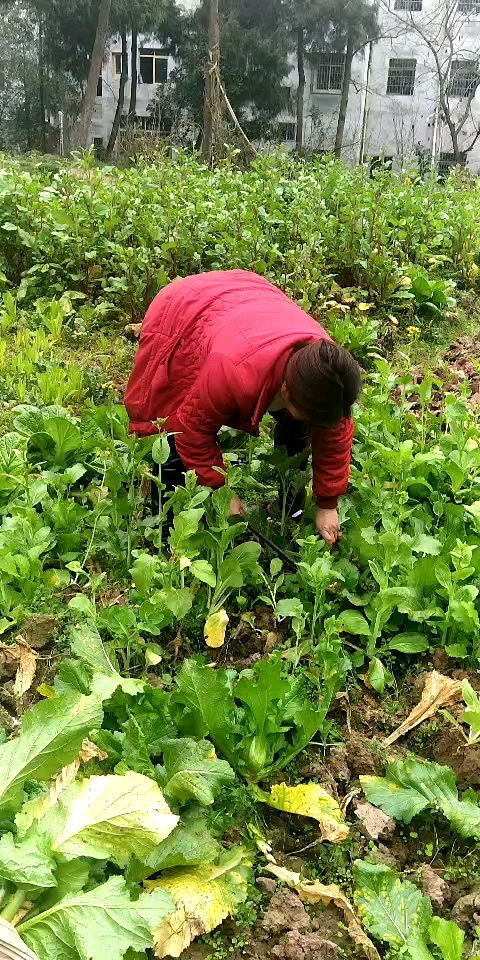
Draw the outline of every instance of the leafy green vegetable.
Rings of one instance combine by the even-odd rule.
[[[480,739],[480,698],[466,678],[462,683],[462,694],[466,705],[466,709],[462,715],[462,722],[469,724],[470,728],[468,739],[469,744],[477,743]]]
[[[411,759],[406,761],[399,760],[388,766],[386,777],[364,776],[360,778],[367,799],[389,815],[406,823],[410,822],[415,815],[426,809],[438,810],[448,819],[454,829],[463,837],[480,837],[480,806],[470,800],[459,800],[455,776],[450,768],[426,761]]]
[[[93,674],[93,680],[91,686],[92,693],[96,695],[102,700],[108,699],[119,686],[126,694],[134,695],[142,693],[144,686],[143,682],[127,678],[123,678],[114,667],[107,654],[98,630],[91,624],[83,624],[73,629],[71,647],[73,653],[83,663],[89,667]]]
[[[398,879],[392,870],[386,867],[356,860],[354,867],[354,877],[356,886],[355,901],[360,917],[373,937],[388,942],[392,947],[402,948],[407,946],[408,942],[422,936],[428,928],[432,914],[431,903],[414,884]]]
[[[354,899],[361,919],[372,936],[388,944],[412,960],[433,960],[433,955],[426,944],[431,943],[439,947],[444,960],[461,960],[464,935],[463,931],[453,922],[432,916],[431,901],[411,882],[400,880],[390,868],[357,860],[353,869],[356,888]]]
[[[183,805],[194,799],[203,807],[212,804],[223,786],[234,781],[235,777],[234,771],[226,761],[217,759],[213,745],[205,741],[197,741],[187,738],[164,740],[162,748],[164,766],[161,775],[161,782],[168,801]]]
[[[233,671],[216,670],[192,660],[184,662],[176,680],[178,691],[172,696],[170,709],[174,720],[182,732],[211,737],[219,753],[225,757],[231,765],[250,781],[257,782],[271,772],[282,769],[308,744],[322,723],[334,692],[334,686],[317,706],[308,700],[303,680],[295,677],[280,659],[269,659],[240,674],[236,683]]]
[[[83,856],[98,859],[110,859],[122,865],[132,853],[141,859],[149,853],[153,847],[166,838],[176,825],[178,817],[172,814],[158,786],[151,780],[139,774],[129,771],[123,775],[94,776],[74,783],[61,794],[56,804],[40,821],[37,828],[42,834],[49,837],[52,852],[68,858]]]
[[[189,867],[214,862],[220,853],[220,844],[211,834],[203,815],[195,807],[189,809],[182,815],[181,820],[169,836],[146,857],[143,862],[136,860],[131,861],[128,867],[127,877],[135,882],[141,881],[163,870],[175,867]]]
[[[0,839],[0,878],[8,881],[25,890],[29,893],[57,886],[57,880],[55,874],[56,864],[51,855],[49,842],[44,838],[31,836],[16,845],[12,834],[4,834]]]
[[[17,810],[21,802],[23,784],[28,780],[46,781],[64,766],[74,760],[80,751],[82,742],[92,728],[99,726],[104,717],[98,697],[65,695],[39,703],[25,714],[20,735],[7,743],[0,745],[0,812],[6,813]]]
[[[120,877],[112,877],[105,883],[88,892],[68,897],[46,911],[21,923],[17,929],[25,943],[42,958],[48,957],[52,960],[89,960],[122,960],[128,949],[144,950],[153,945],[153,932],[175,908],[171,897],[166,890],[158,890],[151,894],[142,894],[136,902],[130,899],[124,879]]]

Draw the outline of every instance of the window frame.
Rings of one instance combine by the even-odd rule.
[[[391,96],[414,96],[415,88],[417,65],[417,59],[412,57],[408,58],[399,58],[395,57],[389,59],[386,91],[386,95]],[[391,64],[410,64],[414,66],[409,69],[414,72],[411,78],[411,89],[390,89],[395,85],[393,82],[396,76],[397,85],[400,85],[400,81],[402,76],[400,67],[393,68]],[[403,79],[403,85],[405,86],[408,79],[408,68],[402,67],[405,72]],[[397,75],[393,71],[397,71]]]
[[[341,94],[345,72],[346,60],[346,54],[336,51],[324,51],[319,53],[315,59],[315,68],[313,82],[313,92],[318,94],[333,95],[337,95]],[[328,86],[319,86],[319,77],[321,68],[328,71]],[[332,73],[336,70],[341,70],[339,86],[332,86]],[[334,63],[334,58],[341,58],[341,62]],[[329,59],[331,62],[321,62],[321,57],[325,61]]]
[[[101,74],[98,79],[97,84],[96,93],[96,97],[100,99],[103,98],[103,75]]]
[[[457,12],[461,15],[468,17],[476,19],[480,18],[480,0],[458,0],[457,7]],[[467,10],[462,8],[467,5]]]
[[[140,48],[139,53],[139,75],[143,84],[151,86],[156,86],[168,82],[168,66],[169,54],[162,48]],[[142,73],[142,60],[152,60],[152,80],[144,80]],[[165,65],[165,78],[156,80],[156,65],[161,63]]]
[[[467,99],[471,96],[471,92],[468,88],[472,83],[474,86],[474,96],[480,83],[480,74],[478,62],[473,60],[452,60],[447,91],[448,98],[463,99]],[[455,83],[464,80],[464,89],[459,93],[455,87]],[[459,66],[454,72],[454,65],[460,65],[464,64],[464,71]]]
[[[282,143],[296,143],[296,122],[292,120],[293,121],[279,121],[280,134],[282,139],[281,140]],[[288,132],[289,127],[293,133],[293,137],[282,136]]]
[[[112,52],[113,68],[113,75],[115,80],[120,79],[122,71],[122,51]],[[129,68],[128,59],[128,54],[127,57],[127,80],[129,73],[128,66]],[[117,70],[117,58],[120,65],[120,70]]]
[[[423,12],[423,0],[394,0],[394,10],[402,12]]]

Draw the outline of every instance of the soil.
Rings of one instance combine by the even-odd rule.
[[[295,781],[315,779],[342,803],[346,802],[351,834],[346,842],[335,847],[320,843],[316,826],[306,818],[288,816],[272,811],[265,812],[265,834],[272,844],[274,857],[279,865],[310,878],[318,877],[323,883],[337,883],[351,897],[351,865],[356,858],[367,858],[395,869],[399,874],[417,884],[432,901],[434,914],[458,921],[466,933],[466,957],[472,953],[475,928],[480,924],[480,858],[473,840],[461,840],[439,813],[420,815],[408,826],[384,817],[378,818],[362,794],[358,778],[365,774],[383,774],[387,761],[413,753],[420,757],[450,766],[455,772],[460,791],[468,787],[480,788],[480,746],[467,746],[456,726],[440,714],[416,728],[386,752],[381,743],[400,724],[420,698],[426,675],[425,671],[414,677],[406,677],[397,692],[396,712],[386,711],[386,701],[363,689],[351,691],[348,725],[345,721],[345,710],[337,706],[334,716],[342,731],[343,743],[335,745],[325,756],[320,748],[312,747],[303,754],[295,775]],[[262,897],[256,921],[247,930],[229,919],[221,928],[222,942],[230,946],[229,955],[235,960],[268,960],[314,960],[358,955],[345,927],[344,917],[335,907],[305,906],[295,892],[264,876],[256,881]],[[437,657],[443,673],[458,679],[467,676],[474,687],[479,688],[479,676],[472,672],[449,670],[442,658]],[[207,944],[198,945],[186,955],[189,960],[214,960],[222,954],[202,950]],[[448,708],[453,715],[460,715],[461,705]]]
[[[480,403],[480,333],[472,336],[462,335],[455,340],[445,353],[442,359],[442,364],[432,370],[433,376],[441,380],[441,385],[433,387],[432,396],[429,406],[432,412],[439,414],[442,408],[445,391],[459,393],[467,386],[471,393],[468,405],[473,406]],[[411,374],[413,383],[421,383],[424,378],[424,365],[412,368]],[[420,403],[415,403],[415,394],[411,399],[414,405],[413,410],[420,410]],[[397,399],[401,400],[399,391]]]

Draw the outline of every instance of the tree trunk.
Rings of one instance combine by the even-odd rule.
[[[345,61],[345,65],[341,96],[335,143],[334,152],[336,157],[340,160],[342,152],[349,95],[352,73],[352,66],[354,55],[354,46],[352,32],[353,31],[349,30],[347,42],[347,47]]]
[[[39,84],[39,98],[40,142],[42,152],[46,154],[46,136],[45,113],[45,82],[44,59],[44,37],[43,32],[44,28],[42,15],[40,13],[38,25],[38,62]]]
[[[305,35],[304,26],[299,26],[297,32],[297,57],[298,79],[296,121],[296,151],[301,152],[304,147],[304,110],[306,81],[305,68],[305,51],[304,47],[305,41]]]
[[[89,134],[94,111],[97,86],[102,67],[106,41],[108,33],[109,18],[112,0],[100,0],[96,34],[90,65],[86,91],[80,115],[77,121],[74,136],[75,145],[79,148],[87,149],[89,145]]]
[[[119,92],[115,115],[106,151],[106,159],[110,159],[115,146],[121,121],[125,99],[125,89],[128,76],[128,65],[127,36],[124,30],[121,34],[121,45],[122,51],[121,58],[121,72],[119,86]]]
[[[129,123],[134,121],[136,116],[136,107],[138,80],[138,34],[136,26],[132,26],[131,41],[131,87],[129,111],[128,112]]]
[[[220,35],[219,0],[210,0],[209,15],[208,60],[207,58],[205,85],[203,135],[201,157],[203,162],[210,163],[212,159],[221,119],[221,97],[218,80],[220,68]]]

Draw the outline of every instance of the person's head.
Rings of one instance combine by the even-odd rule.
[[[336,426],[342,418],[350,415],[352,407],[361,392],[362,384],[360,369],[356,361],[348,351],[332,342],[323,340],[308,344],[302,344],[297,347],[287,364],[281,390],[287,409],[294,418],[307,421],[311,426],[330,427]]]

